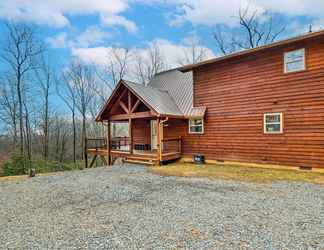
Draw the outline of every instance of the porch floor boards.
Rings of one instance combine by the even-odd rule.
[[[157,151],[145,150],[134,150],[132,154],[128,151],[111,150],[111,156],[113,157],[117,157],[124,158],[126,161],[134,163],[140,163],[157,164],[159,161]],[[166,153],[162,153],[162,161],[175,160],[181,158],[181,153],[177,152],[164,152]],[[107,156],[108,154],[108,150],[106,149],[88,149],[88,154],[91,155]]]

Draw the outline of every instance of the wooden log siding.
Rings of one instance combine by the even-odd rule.
[[[150,124],[150,120],[140,119],[134,119],[132,123],[133,123],[133,137],[134,145],[137,144],[151,144],[151,135]]]
[[[188,125],[181,124],[177,126],[186,126],[186,135],[182,142],[184,156],[189,157],[196,153],[203,153],[207,159],[279,164],[283,165],[324,167],[324,42],[323,38],[316,40],[295,44],[293,46],[270,50],[240,59],[207,65],[194,70],[194,106],[207,106],[203,135],[196,135],[188,134]],[[283,52],[301,48],[306,48],[306,71],[284,74]],[[263,133],[263,114],[274,112],[282,112],[284,119],[283,134],[270,135]]]

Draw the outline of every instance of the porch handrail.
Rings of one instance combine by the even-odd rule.
[[[131,142],[131,138],[129,137],[112,137],[110,141],[111,148],[112,150],[123,151],[130,151]]]
[[[107,138],[86,138],[85,141],[86,145],[86,149],[94,150],[105,149],[107,148]]]

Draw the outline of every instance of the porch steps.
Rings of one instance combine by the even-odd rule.
[[[135,160],[125,159],[124,162],[134,164],[139,164],[150,165],[152,166],[156,164],[153,162],[145,161]]]
[[[127,156],[129,157],[125,157],[124,161],[128,163],[141,164],[151,165],[155,165],[157,163],[157,159],[155,157],[145,156]]]

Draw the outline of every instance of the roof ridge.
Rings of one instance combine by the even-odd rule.
[[[173,71],[177,71],[181,72],[179,69],[183,68],[181,67],[174,67],[176,68],[172,68],[156,73],[155,76],[159,75]]]
[[[126,80],[122,80],[127,83],[127,82],[138,85],[139,86],[152,89],[157,90],[163,92],[167,92],[168,94],[168,91],[166,90],[161,89],[154,87],[142,84],[137,83],[130,81]]]

